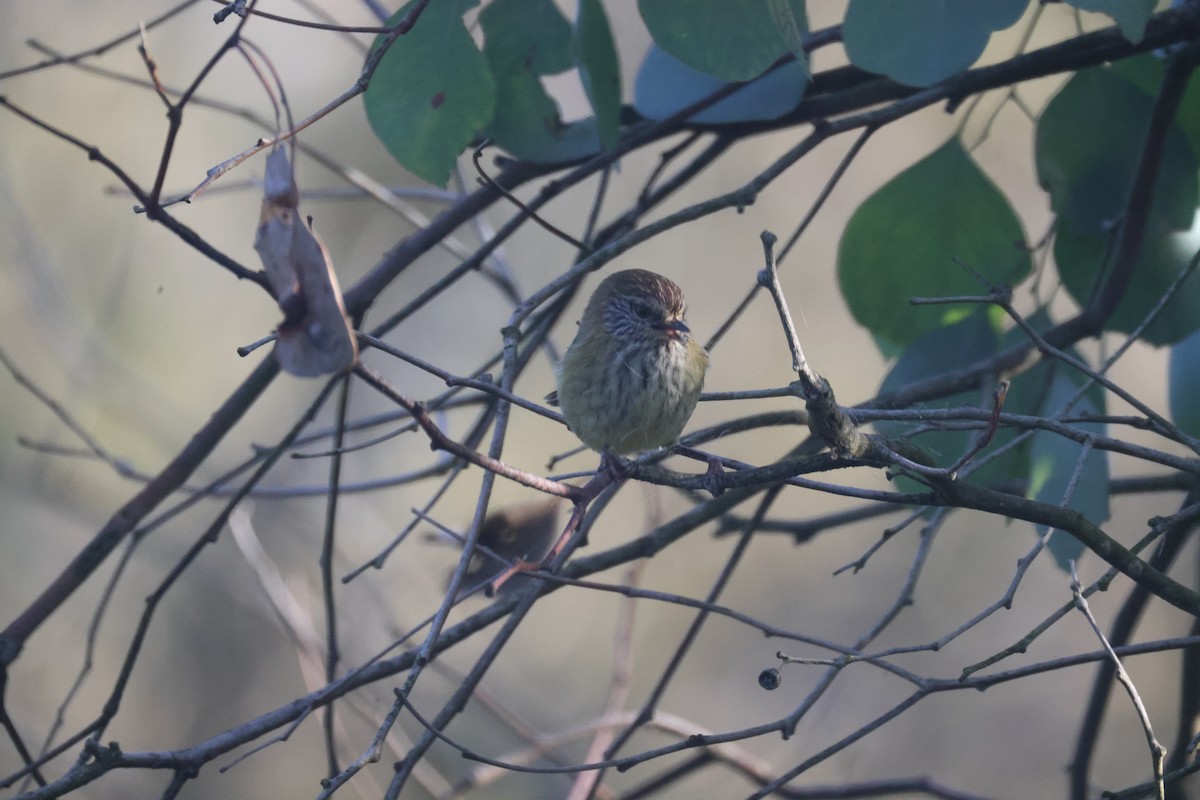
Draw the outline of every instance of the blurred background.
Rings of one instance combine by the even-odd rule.
[[[280,320],[274,302],[140,215],[112,175],[78,150],[8,113],[0,113],[0,345],[20,370],[120,461],[144,476],[158,473],[270,348],[240,358],[235,349],[268,334]],[[131,751],[190,747],[322,685],[320,557],[329,463],[317,458],[282,461],[244,511],[183,576],[159,609],[116,720],[104,737]],[[1060,797],[1094,665],[977,692],[937,695],[802,776],[799,786],[921,776],[986,797]],[[45,404],[5,372],[0,375],[0,610],[4,625],[24,609],[142,484],[90,456]],[[482,684],[493,704],[474,702],[447,732],[488,756],[510,758],[529,744],[500,708],[543,736],[582,726],[605,709],[623,602],[618,596],[567,588],[540,602]],[[918,548],[918,528],[910,527],[881,549],[860,573],[832,573],[862,555],[903,513],[829,531],[798,547],[787,534],[759,534],[720,602],[768,623],[849,644],[869,629],[895,600]],[[807,357],[848,405],[873,396],[888,368],[869,337],[848,315],[833,271],[838,240],[847,216],[876,188],[951,137],[961,119],[932,107],[895,124],[869,142],[781,272]],[[852,142],[831,140],[776,181],[743,213],[728,211],[657,237],[610,266],[655,268],[686,289],[691,327],[706,340],[753,283],[761,264],[760,231],[790,234]],[[698,730],[725,731],[766,723],[792,712],[824,670],[790,666],[778,691],[759,690],[755,678],[781,648],[793,655],[829,655],[717,618],[708,623],[660,706]],[[920,644],[939,638],[1000,598],[1035,539],[1030,525],[960,512],[939,532],[912,601],[874,647]],[[64,65],[2,81],[0,94],[102,151],[146,187],[153,182],[167,126],[162,102],[146,87]],[[365,662],[436,609],[458,549],[429,540],[425,522],[383,564],[338,587],[337,610],[345,669]],[[147,597],[222,506],[210,498],[159,526],[133,550],[96,637],[91,671],[64,718],[67,733],[94,717],[110,692]],[[39,748],[84,660],[89,626],[124,550],[120,549],[30,640],[9,674],[6,706],[27,744]],[[470,374],[498,351],[512,304],[487,279],[473,274],[397,328],[387,340],[458,375]],[[43,59],[30,40],[62,53],[81,51],[135,28],[170,7],[161,2],[10,0],[0,8],[0,72]],[[414,226],[302,155],[296,179],[346,289]],[[847,669],[786,741],[772,735],[737,743],[745,757],[779,773],[829,746],[907,696],[912,687],[865,664]],[[356,80],[370,39],[255,21],[245,31],[281,73],[297,119],[321,107]],[[314,796],[325,765],[319,721],[312,716],[291,736],[222,774],[212,764],[182,792],[188,798]],[[1015,641],[1070,597],[1069,579],[1045,556],[1033,564],[1012,605],[946,648],[898,659],[904,667],[945,679]],[[773,306],[764,294],[714,350],[706,389],[723,391],[784,386],[795,376]],[[253,269],[263,166],[260,154],[174,213],[221,251]],[[380,553],[440,484],[434,479],[342,497],[334,573],[343,577]],[[1031,243],[1045,234],[1051,215],[1032,170],[1031,121],[1009,104],[974,155],[1019,213]],[[166,180],[168,194],[189,190],[212,168],[272,132],[227,111],[189,105]],[[283,436],[322,384],[281,376],[187,485],[199,487]],[[421,187],[375,141],[357,98],[303,132],[302,143],[390,187]],[[736,542],[709,524],[646,563],[637,580],[646,588],[703,598]],[[189,84],[232,29],[210,21],[217,4],[198,3],[148,34],[164,86]],[[677,606],[639,601],[633,616],[630,710],[640,707],[694,615]],[[654,216],[738,187],[806,135],[804,128],[744,140]],[[630,484],[593,530],[588,554],[637,537],[692,505],[673,490]],[[1150,776],[1143,735],[1124,696],[1115,696],[1092,776],[1097,789],[1122,787]],[[499,254],[520,290],[530,294],[571,265],[572,248],[529,224]],[[436,462],[423,436],[410,432],[345,458],[343,482],[356,485],[401,475]],[[535,473],[576,442],[565,428],[517,409],[503,459]],[[400,677],[363,689],[337,707],[342,763],[366,749]],[[1163,742],[1171,740],[1180,659],[1172,654],[1128,661]],[[242,60],[226,56],[200,88],[200,96],[271,119],[270,103]],[[431,713],[484,648],[486,633],[448,651],[419,683],[414,702]],[[620,51],[627,98],[649,41],[633,0],[605,0]],[[406,271],[381,297],[375,314],[389,315],[459,261],[437,249]],[[1083,619],[1071,615],[1003,668],[1097,648]],[[1154,408],[1163,408],[1163,355],[1141,346],[1113,374]],[[770,429],[719,440],[713,450],[755,464],[779,458],[803,432]],[[1107,530],[1127,544],[1142,536],[1147,518],[1174,512],[1178,497],[1150,495],[1117,502]],[[732,769],[709,767],[659,797],[740,798],[754,787]],[[669,141],[626,157],[612,178],[606,210],[628,207]],[[474,766],[440,743],[405,797],[436,796]],[[169,776],[121,770],[85,788],[81,797],[157,797]],[[496,779],[473,797],[564,797],[570,777],[518,776]],[[432,512],[441,523],[465,532],[481,479],[474,468],[457,481]],[[855,506],[857,502],[794,488],[783,493],[771,517],[796,520]],[[366,359],[412,398],[431,398],[445,387],[434,377],[373,352]],[[597,187],[591,180],[549,206],[546,218],[579,233]],[[141,81],[146,72],[133,42],[83,63]],[[703,403],[688,429],[795,402]],[[348,791],[377,798],[403,748],[394,741],[382,761],[356,777]],[[1183,635],[1190,620],[1158,603],[1137,638]],[[553,364],[539,357],[515,388],[537,402],[554,386]],[[320,8],[342,25],[378,24],[361,1],[331,0]],[[1031,49],[1074,31],[1074,16],[1051,7],[1037,29]],[[576,77],[550,81],[568,119],[589,113]],[[394,410],[360,384],[350,398],[355,418]],[[1091,601],[1104,626],[1130,585],[1121,580]],[[498,480],[493,508],[538,501],[531,490]],[[592,278],[552,336],[560,352],[569,343]],[[983,61],[1005,59],[1017,46],[1021,23],[995,36]],[[813,30],[841,21],[844,3],[809,3]],[[888,489],[884,475],[857,469],[827,477],[853,485]],[[1025,104],[1039,109],[1059,83],[1047,79],[1020,87]],[[636,737],[626,753],[677,740],[680,732],[650,730]],[[639,785],[651,772],[645,767],[605,777],[617,789]],[[839,48],[824,48],[814,59],[815,72],[845,63]],[[555,471],[591,470],[596,456],[586,452],[555,465]],[[454,436],[462,436],[472,417],[451,413],[438,420]],[[1196,585],[1194,543],[1174,577]],[[0,744],[0,775],[19,768],[8,740]],[[282,0],[262,8],[307,19],[310,11]],[[408,199],[425,216],[437,215],[446,199]],[[1087,555],[1079,569],[1086,584],[1106,566]],[[586,734],[562,749],[566,761],[584,758]],[[502,202],[487,213],[493,227],[514,213]],[[481,229],[465,226],[456,235],[470,249]],[[396,741],[420,730],[403,714]],[[489,601],[474,598],[454,613],[457,620]],[[461,185],[473,189],[476,177],[465,159]],[[313,427],[327,430],[333,414],[326,407]],[[315,638],[298,645],[292,632],[306,627]],[[54,776],[69,765],[73,750],[48,770]],[[624,582],[623,569],[597,578]]]

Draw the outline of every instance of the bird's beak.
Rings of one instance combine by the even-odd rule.
[[[666,320],[655,326],[660,329],[666,331],[669,335],[676,336],[683,334],[690,333],[690,329],[682,319],[675,319],[673,320]]]

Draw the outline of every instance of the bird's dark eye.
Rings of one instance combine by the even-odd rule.
[[[640,319],[646,321],[653,320],[655,317],[655,311],[650,307],[640,303],[632,304],[632,310],[635,316]]]

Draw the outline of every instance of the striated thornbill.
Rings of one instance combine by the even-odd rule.
[[[680,288],[671,280],[648,270],[632,269],[611,274],[597,287],[586,307],[576,336],[562,360],[558,378],[557,400],[570,427],[586,445],[598,451],[625,454],[661,447],[675,442],[693,412],[702,389],[709,358],[703,346],[696,341],[685,322],[686,302]]]

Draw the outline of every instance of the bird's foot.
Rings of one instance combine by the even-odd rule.
[[[714,497],[718,497],[724,493],[725,489],[724,469],[719,460],[714,456],[710,456],[707,463],[707,469],[703,481],[703,487]]]
[[[607,473],[613,483],[617,483],[627,478],[631,473],[631,466],[626,460],[606,448],[601,453],[601,461],[598,469],[598,473]]]

